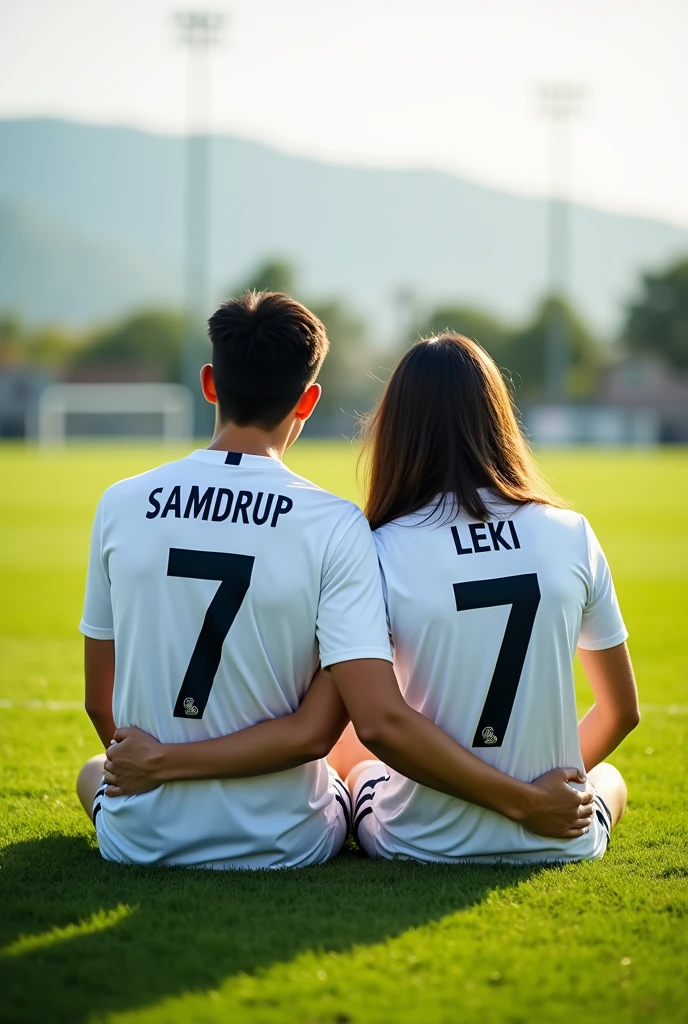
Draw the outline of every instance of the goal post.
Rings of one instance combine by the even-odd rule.
[[[122,384],[59,383],[48,385],[40,394],[33,424],[38,443],[42,446],[51,447],[61,446],[71,439],[80,440],[96,437],[152,437],[154,432],[139,429],[144,422],[159,421],[163,443],[171,443],[186,440],[193,436],[193,398],[188,388],[177,384],[151,383]],[[118,429],[117,419],[123,417],[122,430]]]

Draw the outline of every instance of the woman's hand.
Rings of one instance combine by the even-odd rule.
[[[590,828],[594,811],[593,794],[589,787],[582,791],[573,788],[569,783],[581,783],[585,781],[577,769],[554,769],[541,776],[530,784],[530,804],[519,821],[522,826],[534,834],[544,837],[573,839],[586,834]]]
[[[134,727],[116,729],[113,744],[108,748],[104,768],[104,777],[109,786],[105,791],[105,796],[112,797],[142,793],[158,787],[163,781],[159,774],[161,768],[164,745],[148,734]]]

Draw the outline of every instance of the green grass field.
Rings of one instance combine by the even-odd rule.
[[[688,452],[549,454],[542,464],[559,491],[589,516],[609,556],[629,629],[644,713],[641,725],[612,759],[629,780],[630,807],[603,862],[559,868],[424,867],[401,863],[372,863],[348,851],[326,867],[276,873],[149,871],[106,864],[98,855],[94,834],[73,793],[77,768],[99,745],[81,708],[81,637],[77,634],[91,517],[100,492],[111,482],[173,456],[151,448],[96,448],[44,454],[17,446],[0,447],[0,846],[0,1019],[9,1021],[284,1022],[379,1024],[418,1022],[686,1021],[688,1017],[688,816],[686,811],[688,752]],[[353,450],[346,445],[301,443],[289,461],[297,471],[346,496],[356,498]],[[581,684],[580,709],[590,701]]]

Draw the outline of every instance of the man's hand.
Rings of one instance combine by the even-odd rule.
[[[134,727],[115,730],[114,743],[108,748],[104,768],[104,779],[109,784],[104,794],[109,797],[137,794],[149,791],[160,785],[163,780],[158,775],[164,745],[148,734]]]
[[[571,787],[569,783],[581,783],[585,780],[576,769],[554,769],[539,777],[530,786],[533,803],[525,812],[519,823],[530,832],[543,837],[572,839],[583,835],[589,830],[594,812],[593,794],[589,787],[582,792]]]

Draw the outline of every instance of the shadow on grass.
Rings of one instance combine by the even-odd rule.
[[[371,861],[348,852],[322,867],[276,872],[222,872],[176,869],[147,870],[104,863],[86,838],[57,836],[23,842],[5,849],[0,868],[2,910],[0,914],[0,1019],[15,1021],[68,1021],[80,1024],[91,1017],[153,1005],[165,997],[212,990],[233,974],[255,972],[277,962],[287,962],[306,950],[343,952],[358,944],[372,944],[482,902],[492,890],[512,887],[546,868],[423,865]],[[126,908],[109,919],[93,915],[116,911],[119,905]]]

